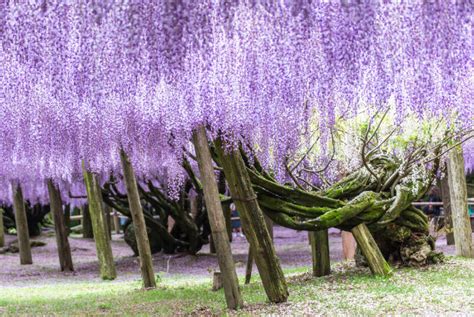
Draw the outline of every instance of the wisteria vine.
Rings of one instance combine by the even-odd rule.
[[[168,177],[179,180],[182,174],[180,161],[194,128],[200,125],[208,127],[211,139],[219,135],[233,141],[244,141],[252,146],[264,165],[280,172],[285,158],[294,153],[316,124],[324,140],[339,114],[353,115],[367,106],[378,108],[394,103],[400,122],[408,113],[416,113],[420,119],[442,117],[450,124],[472,127],[474,91],[472,25],[474,7],[470,1],[361,1],[217,1],[213,0],[153,1],[78,1],[41,0],[35,1],[1,1],[0,9],[0,155],[3,159],[0,169],[1,186],[0,198],[9,199],[8,182],[18,180],[26,187],[25,196],[31,199],[40,198],[45,179],[51,178],[68,188],[81,181],[80,168],[83,159],[90,169],[106,177],[111,173],[120,174],[119,148],[127,150],[140,178]]]

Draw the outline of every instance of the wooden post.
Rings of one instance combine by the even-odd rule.
[[[443,205],[444,215],[444,224],[446,235],[447,245],[455,245],[453,229],[452,215],[450,197],[449,187],[449,183],[447,175],[440,180],[440,187]],[[446,171],[447,174],[447,168]]]
[[[193,135],[193,140],[203,187],[203,191],[209,219],[214,244],[216,248],[219,266],[222,274],[224,290],[227,306],[229,309],[237,309],[243,307],[243,301],[241,295],[234,261],[232,256],[230,244],[225,221],[214,172],[211,155],[205,129],[202,125],[196,129]]]
[[[27,217],[25,207],[25,203],[23,197],[22,190],[20,184],[16,184],[12,183],[12,187],[14,198],[13,204],[15,216],[16,227],[19,247],[20,259],[20,264],[25,265],[32,264],[32,258],[28,227],[27,221]]]
[[[0,210],[0,247],[4,247],[5,243],[4,234],[4,230],[3,215],[4,211],[1,207]]]
[[[210,254],[216,254],[216,248],[214,240],[212,233],[209,240],[209,250]]]
[[[272,241],[262,212],[258,204],[256,195],[252,187],[251,181],[241,154],[238,150],[226,151],[220,140],[216,141],[216,149],[226,177],[234,203],[235,203],[239,212],[244,232],[250,244],[257,267],[259,271],[262,282],[268,298],[272,302],[277,303],[286,301],[288,296],[288,290],[284,275]]]
[[[246,267],[245,280],[245,284],[249,284],[251,280],[253,264],[253,259],[252,250],[250,246],[249,244]]]
[[[272,240],[273,242],[274,234],[273,221],[266,215],[264,213],[264,217],[267,228],[270,235],[270,237]]]
[[[232,212],[229,204],[223,204],[222,206],[225,219],[227,232],[228,236],[230,242],[232,242],[232,231],[233,233],[232,226],[232,219],[231,221],[232,215],[231,217]]]
[[[330,273],[330,263],[329,248],[328,229],[324,229],[326,230],[314,231],[309,232],[310,239],[311,245],[312,256],[313,272],[313,276],[319,277],[329,275]]]
[[[110,206],[104,203],[103,202],[103,207],[105,214],[106,219],[107,231],[109,235],[109,239],[113,238],[112,237],[112,216],[111,218],[112,209]]]
[[[112,280],[116,278],[116,272],[109,235],[106,230],[106,221],[102,203],[102,197],[99,183],[96,175],[86,170],[84,162],[82,163],[84,179],[87,191],[88,201],[88,208],[90,215],[99,263],[101,278],[105,280]]]
[[[384,276],[388,276],[392,274],[392,269],[388,263],[387,263],[382,254],[372,235],[367,227],[363,222],[353,228],[352,232],[356,241],[367,261],[370,269],[374,275]]]
[[[56,239],[61,272],[62,271],[74,271],[71,253],[71,249],[69,244],[65,222],[63,210],[62,201],[58,187],[57,187],[50,178],[47,182],[50,201],[50,205],[54,220]]]
[[[472,240],[472,232],[468,210],[467,199],[467,188],[463,152],[461,146],[457,146],[450,151],[448,155],[448,177],[450,197],[452,216],[454,237],[456,250],[456,254],[459,256],[468,257],[474,257],[474,254]]]
[[[351,232],[343,231],[341,233],[342,245],[344,260],[354,260],[355,256],[356,248],[356,243],[354,238]]]
[[[231,221],[232,215],[231,217],[232,212],[230,207],[230,203],[223,203],[222,206],[223,211],[226,223],[226,226],[229,238],[229,241],[232,242],[232,219]],[[218,180],[218,188],[219,194],[225,195],[226,193],[226,184],[225,175],[222,171],[219,173]]]
[[[252,255],[250,244],[248,254],[246,268],[245,280],[245,284],[249,284],[251,279],[253,267],[253,253]],[[265,222],[271,238],[273,242],[274,235],[273,224],[273,223],[271,219],[267,216],[264,213]]]
[[[213,282],[212,291],[216,291],[222,288],[223,288],[223,281],[221,272],[214,272],[213,275]]]
[[[190,199],[190,210],[192,218],[195,219],[197,217],[198,209],[197,202],[197,198],[196,196],[192,196],[188,199]]]
[[[114,210],[113,213],[113,219],[114,227],[116,234],[120,234],[120,221],[119,217],[118,212]]]
[[[135,233],[140,262],[140,265],[144,288],[147,289],[156,288],[156,282],[153,267],[151,250],[146,226],[137,185],[135,173],[128,157],[122,149],[120,153],[124,178],[127,190],[127,195]]]
[[[64,209],[64,219],[66,231],[67,236],[71,235],[70,234],[70,226],[71,218],[70,220],[71,214],[71,205],[67,203]]]
[[[90,239],[94,237],[93,231],[93,227],[89,209],[89,205],[86,204],[81,208],[82,212],[82,216],[83,216],[81,221],[83,234],[83,238]]]

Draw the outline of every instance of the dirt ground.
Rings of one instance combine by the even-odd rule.
[[[94,241],[90,239],[74,238],[69,238],[75,269],[74,273],[63,273],[58,270],[59,266],[55,238],[47,234],[41,236],[33,239],[47,242],[46,246],[32,248],[33,264],[24,266],[19,265],[19,254],[6,254],[0,255],[0,285],[24,284],[34,282],[51,282],[68,281],[72,278],[76,281],[98,279],[98,264],[96,256]],[[210,270],[215,270],[218,266],[216,256],[209,253],[209,245],[207,245],[195,256],[180,254],[169,255],[157,252],[153,257],[154,268],[156,273],[165,272],[173,274],[208,275]],[[287,267],[311,266],[311,255],[307,232],[300,232],[276,226],[274,230],[275,246],[282,265]],[[123,240],[123,236],[114,234],[112,244],[113,252],[117,268],[118,280],[131,280],[140,278],[138,259],[134,257],[132,251]],[[237,266],[238,274],[244,274],[248,248],[248,244],[244,237],[236,237],[232,243],[232,249]],[[342,261],[342,254],[341,238],[339,230],[330,230],[330,249],[332,261]],[[437,240],[437,248],[449,255],[455,253],[454,246],[447,246],[443,236]],[[14,236],[6,236],[6,243],[10,242],[17,238]]]

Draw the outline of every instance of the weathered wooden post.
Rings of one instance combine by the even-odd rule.
[[[310,239],[311,245],[312,256],[313,272],[313,276],[319,277],[331,274],[330,273],[330,261],[329,246],[328,229],[317,231],[313,231],[309,232]]]
[[[152,257],[149,240],[142,207],[141,205],[135,173],[128,157],[124,150],[120,150],[120,154],[124,178],[127,190],[127,195],[135,233],[140,262],[140,265],[144,288],[147,289],[156,288],[156,282],[153,268]]]
[[[341,233],[342,245],[344,260],[354,260],[355,256],[356,248],[356,243],[354,238],[351,232],[343,231]]]
[[[3,248],[5,245],[5,228],[3,226],[3,212],[4,212],[2,208],[0,208],[0,248]]]
[[[443,205],[444,215],[444,226],[446,234],[447,245],[455,245],[453,229],[452,214],[451,203],[450,199],[449,184],[447,173],[447,167],[446,170],[446,175],[441,179],[439,183]]]
[[[74,271],[71,253],[71,249],[69,244],[67,231],[65,223],[64,215],[62,205],[62,201],[58,187],[57,187],[50,178],[47,183],[50,200],[50,205],[54,220],[55,231],[60,267],[61,271]]]
[[[245,279],[245,284],[249,284],[251,280],[253,265],[253,256],[252,251],[250,245],[249,246],[246,268]],[[272,220],[267,216],[264,213],[265,222],[271,238],[273,240],[274,235],[273,224]]]
[[[211,232],[216,249],[219,265],[222,275],[222,279],[227,306],[231,309],[237,309],[243,307],[243,302],[240,291],[237,275],[235,269],[235,264],[233,259],[225,220],[220,199],[216,180],[212,164],[212,160],[205,129],[202,125],[196,129],[193,135],[193,141],[195,149],[203,187],[204,196],[211,228]]]
[[[89,205],[86,204],[81,208],[82,218],[81,222],[82,226],[83,238],[87,239],[91,239],[94,237],[93,230],[92,222],[89,209]]]
[[[392,274],[392,269],[383,256],[372,235],[366,225],[363,223],[356,226],[351,230],[357,243],[368,263],[369,267],[371,271],[374,275],[384,276],[388,276]]]
[[[19,247],[20,259],[20,264],[25,265],[32,264],[32,258],[30,242],[25,204],[23,197],[22,190],[20,184],[16,184],[12,182],[12,187],[14,199],[13,204],[14,209],[16,226]]]
[[[113,219],[114,227],[116,234],[120,234],[120,221],[119,217],[118,212],[114,210],[113,213]]]
[[[210,254],[216,254],[216,248],[213,236],[212,237],[212,233],[209,240],[209,250]],[[210,222],[210,219],[209,220]]]
[[[105,280],[112,280],[116,278],[116,272],[110,240],[107,231],[105,215],[103,210],[102,201],[102,197],[99,182],[98,184],[97,176],[86,169],[83,161],[83,171],[84,179],[87,191],[88,201],[88,210],[90,214],[99,264],[101,278]]]
[[[229,204],[223,204],[222,206],[226,224],[227,234],[228,232],[229,241],[232,242],[232,232],[233,234],[232,225],[231,214],[232,212]]]
[[[274,303],[285,302],[288,296],[288,291],[284,275],[271,238],[265,222],[265,219],[257,201],[257,197],[252,187],[251,181],[241,154],[239,150],[235,149],[227,151],[219,139],[216,143],[216,150],[227,180],[233,200],[240,214],[243,229],[252,250],[253,256],[257,265],[263,285],[269,300]]]
[[[4,211],[1,207],[0,210],[0,247],[4,247],[5,243],[4,233],[4,229],[3,216]]]
[[[112,237],[112,218],[111,214],[112,212],[112,208],[108,205],[104,203],[103,206],[103,207],[105,214],[106,219],[107,231],[109,235],[109,239],[113,238]]]
[[[245,284],[249,284],[251,280],[253,263],[253,256],[251,248],[249,244],[249,248],[248,250],[246,267],[245,278]]]
[[[67,236],[69,236],[70,232],[70,228],[71,218],[70,220],[71,214],[71,206],[70,204],[66,204],[64,210],[64,219],[66,230]]]
[[[227,230],[229,238],[229,241],[232,242],[232,231],[233,233],[232,226],[232,211],[230,205],[230,203],[223,203],[222,206],[223,211],[225,219],[226,225]],[[226,184],[225,175],[222,171],[219,173],[218,180],[218,186],[219,194],[225,195],[226,193]]]
[[[451,208],[453,225],[453,229],[456,251],[457,256],[469,257],[474,257],[474,254],[472,240],[472,232],[468,210],[467,197],[467,189],[463,151],[461,146],[457,146],[450,151],[448,155],[448,177]]]

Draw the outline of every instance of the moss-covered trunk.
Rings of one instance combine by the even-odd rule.
[[[216,149],[218,153],[219,161],[223,168],[226,178],[228,182],[232,198],[236,205],[240,215],[243,229],[252,250],[263,285],[269,300],[276,303],[285,302],[288,296],[288,291],[284,275],[280,265],[279,259],[276,255],[273,243],[266,225],[264,216],[259,206],[256,194],[252,188],[252,184],[239,150],[226,150],[221,142],[217,140],[216,145]]]
[[[122,149],[120,153],[123,172],[127,190],[127,194],[135,232],[139,256],[141,272],[145,289],[155,288],[156,284],[149,241],[139,194],[135,174],[129,159],[125,152]]]
[[[105,280],[112,280],[116,278],[116,272],[109,235],[107,229],[105,215],[103,210],[102,197],[99,182],[98,184],[97,176],[86,169],[83,162],[83,172],[88,198],[88,209],[90,213],[96,248],[100,271],[101,278]]]
[[[53,215],[58,253],[61,271],[74,271],[72,259],[71,250],[69,243],[66,225],[64,216],[63,207],[61,196],[58,187],[54,184],[51,179],[47,181],[50,203],[51,211]]]
[[[25,202],[23,198],[22,190],[20,184],[12,183],[12,187],[14,199],[13,203],[15,216],[15,219],[18,241],[20,257],[20,263],[24,265],[33,264],[31,250],[29,233],[28,228],[27,217],[25,207]]]
[[[205,129],[204,127],[198,127],[193,135],[193,141],[195,149],[203,187],[204,196],[212,232],[213,239],[216,249],[218,261],[222,276],[225,295],[228,308],[233,309],[237,309],[243,307],[243,302],[240,291],[239,284],[232,255],[226,223],[219,196],[219,193],[212,164],[212,160]]]

